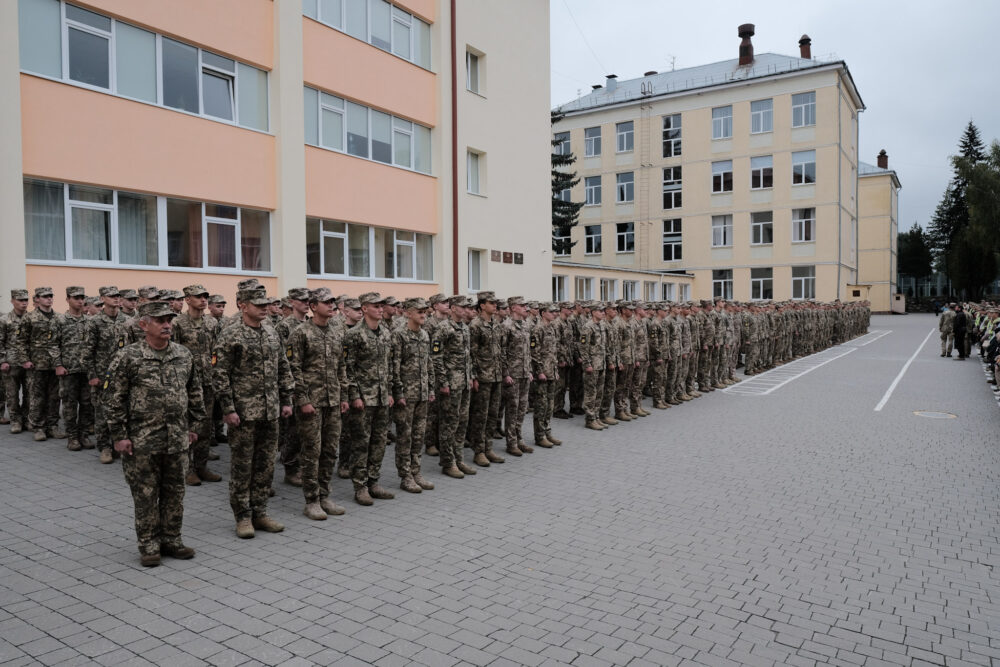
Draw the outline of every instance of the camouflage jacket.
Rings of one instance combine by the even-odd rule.
[[[281,406],[291,405],[293,382],[287,358],[277,335],[271,326],[252,327],[242,322],[230,326],[219,335],[213,354],[213,388],[223,414],[237,413],[241,421],[275,420],[279,418]]]
[[[616,367],[622,364],[621,353],[621,345],[619,331],[617,324],[618,318],[610,322],[606,319],[599,325],[604,329],[606,346],[606,365]]]
[[[59,345],[59,352],[56,362],[56,366],[63,366],[69,374],[83,373],[82,354],[86,319],[84,315],[74,316],[68,313],[58,315]]]
[[[648,320],[638,316],[634,316],[628,321],[632,328],[633,339],[634,343],[634,361],[644,363],[649,362],[649,353]]]
[[[469,343],[469,331],[467,325],[446,319],[436,328],[434,336],[431,341],[432,360],[435,368],[435,379],[438,389],[448,387],[453,391],[462,391],[471,388],[472,372]]]
[[[503,336],[503,350],[501,358],[503,367],[502,372],[504,377],[508,376],[514,379],[524,379],[529,377],[532,371],[532,357],[530,345],[531,335],[530,328],[525,321],[511,318],[505,321],[502,326]]]
[[[578,341],[578,348],[584,369],[591,366],[595,372],[605,369],[608,364],[607,357],[608,347],[606,337],[606,330],[602,322],[597,322],[592,319],[583,323]]]
[[[680,354],[690,354],[696,350],[697,343],[693,333],[693,328],[690,316],[679,315],[678,318],[678,328],[680,335]]]
[[[611,322],[616,331],[619,354],[619,363],[627,367],[633,365],[635,358],[635,347],[634,332],[631,323],[634,317],[627,320],[622,316],[618,316]]]
[[[469,325],[470,343],[470,350],[473,378],[482,383],[497,382],[501,380],[502,330],[497,320],[488,321],[477,315]]]
[[[59,356],[59,336],[58,317],[54,311],[45,312],[35,309],[27,313],[22,319],[15,333],[12,358],[19,364],[30,361],[36,370],[54,370]]]
[[[215,319],[204,315],[200,318],[194,319],[186,312],[174,318],[172,340],[186,347],[192,354],[199,374],[205,383],[211,383],[211,362],[213,350],[218,333],[218,324]]]
[[[176,454],[188,450],[188,432],[195,429],[190,425],[207,418],[203,405],[202,382],[189,350],[175,343],[169,343],[166,349],[158,351],[153,349],[144,341],[128,346],[115,357],[103,386],[105,399],[104,409],[113,442],[125,439],[132,440],[133,452],[148,454]]]
[[[395,400],[403,399],[412,403],[429,400],[436,390],[435,371],[431,358],[431,344],[429,334],[421,328],[414,332],[405,325],[396,327],[392,333],[393,353],[393,396]]]
[[[331,322],[321,328],[310,320],[297,326],[291,334],[285,346],[285,355],[288,359],[291,373],[294,380],[294,406],[299,407],[308,404],[318,407],[336,407],[347,400],[347,378],[343,352],[343,329],[335,326]]]
[[[392,382],[392,336],[390,331],[380,323],[374,331],[363,319],[348,330],[344,338],[343,353],[345,357],[348,386],[348,400],[352,402],[360,398],[369,407],[383,406],[388,407]]]
[[[284,344],[287,344],[291,335],[300,325],[309,320],[309,317],[304,320],[300,320],[291,315],[284,318],[275,325],[275,329]]]
[[[12,348],[15,335],[23,316],[17,316],[13,311],[0,317],[0,363],[8,363],[13,364],[12,355],[13,352]]]
[[[84,339],[81,357],[83,367],[89,379],[99,378],[107,372],[116,353],[125,346],[125,342],[116,330],[116,325],[126,320],[120,312],[113,318],[102,311],[86,321],[84,332]]]
[[[647,322],[647,351],[648,359],[652,364],[669,358],[667,324],[667,318],[654,317]]]
[[[532,370],[537,381],[540,375],[544,374],[547,381],[558,380],[558,332],[555,326],[555,322],[546,322],[540,319],[531,330],[531,360]]]

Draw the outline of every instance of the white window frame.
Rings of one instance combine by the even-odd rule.
[[[663,219],[662,244],[662,252],[661,257],[663,262],[672,262],[681,260],[683,256],[683,227],[682,218]],[[666,257],[668,246],[670,249],[671,258]]]
[[[733,218],[732,214],[726,214],[722,215],[713,215],[711,224],[712,234],[712,243],[711,247],[715,248],[726,247],[732,247],[733,243]]]
[[[554,251],[554,256],[559,257],[565,257],[571,255],[572,250],[564,248],[559,250]],[[571,239],[571,235],[568,231],[565,235],[554,235],[553,237],[554,241],[567,241]]]
[[[555,133],[553,138],[557,142],[553,152],[558,155],[568,155],[572,152],[571,147],[571,137],[569,131],[563,132]]]
[[[593,299],[593,277],[576,276],[574,283],[575,299],[578,300],[586,300]]]
[[[393,229],[393,278],[397,280],[416,280],[416,232],[408,230],[401,230]],[[400,247],[409,247],[411,250],[410,254],[411,260],[409,269],[410,277],[400,277]],[[400,233],[413,235],[411,240],[400,239]]]
[[[681,114],[663,115],[662,140],[662,157],[666,158],[682,156],[682,131]],[[676,132],[676,136],[670,136],[672,132]],[[676,127],[674,124],[674,119],[676,119]]]
[[[751,245],[756,246],[765,245],[773,245],[773,211],[758,211],[750,213],[751,241]],[[765,236],[764,233],[766,228],[770,228],[770,240],[764,240]],[[768,217],[766,221],[758,218],[766,214]]]
[[[417,251],[418,237],[425,236],[431,240],[433,250],[434,235],[410,230],[387,228],[378,228],[385,233],[392,233],[391,240],[386,242],[392,246],[392,277],[376,276],[376,227],[368,225],[352,223],[332,219],[309,216],[307,222],[315,221],[319,226],[319,273],[306,273],[310,277],[341,280],[381,281],[413,283],[434,283],[434,266],[431,267],[431,277],[424,279],[417,277]],[[351,231],[362,228],[367,236],[368,268],[368,275],[351,275],[351,264],[350,245]],[[343,259],[344,273],[329,273],[325,271],[326,261],[326,238],[337,238],[343,241]],[[412,277],[400,277],[400,253],[398,248],[403,246],[410,247],[412,260],[410,270]],[[327,230],[324,223],[335,223],[344,225],[344,232]],[[400,238],[401,234],[412,234],[412,240]]]
[[[208,216],[206,212],[206,202],[201,202],[202,220],[202,267],[208,268],[233,270],[242,271],[241,220],[241,208],[236,206],[236,219]],[[209,223],[231,228],[235,234],[236,246],[236,267],[224,267],[208,264],[208,227]]]
[[[691,296],[691,284],[687,283],[682,283],[684,284],[680,284],[680,301],[686,301],[690,300]]]
[[[67,2],[60,2],[61,27],[62,71],[63,80],[88,89],[113,94],[117,90],[116,63],[115,20],[103,14],[88,7],[81,7],[73,5],[79,9],[93,13],[109,19],[111,28],[109,32],[69,18],[66,11]],[[70,68],[69,57],[69,32],[70,28],[106,39],[108,47],[109,85],[107,89],[71,79],[69,75]]]
[[[644,281],[643,288],[643,300],[648,301],[653,301],[657,300],[657,292],[659,283],[655,281]]]
[[[732,160],[712,162],[712,194],[729,192],[733,192],[733,184],[734,176]],[[728,189],[726,176],[728,173]]]
[[[674,301],[676,284],[671,282],[663,282],[661,288],[662,300],[667,301]]]
[[[720,269],[718,270],[713,270],[712,277],[712,281],[713,299],[733,300],[733,269]],[[721,277],[717,278],[718,273]]]
[[[75,265],[108,267],[109,266],[119,266],[118,238],[117,221],[118,191],[110,188],[98,188],[104,190],[112,190],[112,204],[103,204],[70,199],[70,190],[71,184],[63,183],[65,246],[66,263],[71,263]],[[101,211],[109,213],[109,260],[76,259],[73,255],[73,222],[72,209],[91,210]]]
[[[468,290],[472,294],[483,289],[482,283],[483,275],[483,257],[484,253],[482,250],[470,248],[468,251]],[[476,271],[474,273],[474,267],[473,256],[476,256],[475,267]]]
[[[665,210],[674,210],[682,207],[682,166],[679,165],[670,167],[664,167],[662,171],[663,177],[663,203],[662,208]]]
[[[816,181],[816,150],[800,151],[792,152],[792,185],[813,185]],[[812,181],[807,180],[810,175],[812,176]]]
[[[792,209],[792,243],[811,243],[816,241],[816,209],[812,207]]]
[[[555,302],[567,301],[568,297],[567,293],[568,287],[567,280],[567,276],[561,275],[553,274],[552,279],[552,300]]]
[[[634,151],[634,121],[623,121],[616,124],[616,153],[625,153]]]
[[[319,226],[319,261],[320,273],[315,275],[326,277],[331,276],[339,278],[350,278],[349,235],[350,223],[344,223],[344,232],[330,231],[326,231],[324,222],[340,222],[338,221],[330,221],[323,219],[317,219]],[[326,263],[325,261],[326,249],[325,238],[334,238],[341,239],[343,243],[343,250],[342,257],[344,269],[344,273],[340,274],[325,272]]]
[[[585,233],[585,255],[600,256],[603,251],[602,234],[603,230],[599,223],[594,225],[585,225],[584,231]],[[597,228],[597,234],[592,234],[590,229]]]
[[[602,147],[602,130],[601,126],[588,127],[584,129],[584,157],[595,157],[601,155]],[[587,135],[596,129],[596,136]]]
[[[480,161],[481,154],[470,149],[467,152],[467,193],[475,195],[482,195],[482,175]],[[473,174],[475,174],[475,182],[473,182]]]
[[[635,251],[635,222],[620,222],[616,224],[616,254],[633,254]],[[631,225],[631,230],[628,229],[627,225]],[[628,248],[631,241],[631,249]],[[626,226],[624,230],[621,227]]]
[[[765,156],[757,156],[751,157],[751,167],[750,190],[764,190],[773,188],[773,155],[767,155]],[[765,177],[769,175],[771,180],[771,185],[765,185]],[[755,177],[757,182],[756,186],[754,185]]]
[[[622,298],[626,300],[633,300],[637,299],[639,281],[629,280],[622,280]]]
[[[616,203],[630,203],[634,202],[635,173],[631,171],[627,172],[621,172],[616,174]],[[622,180],[622,177],[628,177],[628,180]]]
[[[466,52],[466,90],[479,96],[480,92],[481,75],[479,66],[480,56],[468,50]]]
[[[792,127],[797,128],[802,127],[815,126],[816,122],[816,91],[808,91],[793,94],[791,98],[792,102]],[[796,97],[800,98],[797,103]]]
[[[712,140],[722,140],[732,138],[733,132],[733,114],[732,105],[726,105],[712,108]]]
[[[204,57],[205,51],[199,48],[198,52],[199,62],[199,74],[198,81],[200,114],[204,117],[238,125],[238,113],[236,100],[238,99],[237,82],[236,74],[238,66],[235,60],[222,56],[217,56],[234,62],[233,71],[229,72],[216,66],[206,63]],[[229,80],[229,88],[230,108],[233,117],[232,121],[223,117],[216,116],[209,114],[205,111],[205,103],[203,85],[203,78],[206,73]]]
[[[585,185],[585,206],[600,206],[602,202],[602,176],[595,176],[585,177],[584,181]]]
[[[372,43],[371,3],[366,0],[365,12],[366,16],[366,26],[365,41],[376,48],[424,69],[430,68],[417,63],[415,59],[417,31],[421,23],[430,30],[430,24],[390,2],[390,48],[386,50]],[[314,17],[303,11],[303,15],[308,16],[321,23],[342,33],[352,36],[346,30],[346,2],[341,2],[340,15],[336,17],[328,17],[323,15],[323,2],[316,2],[316,16]],[[397,22],[410,28],[409,51],[408,57],[396,53],[396,42],[393,24]]]
[[[792,266],[792,300],[802,300],[815,298],[815,284],[816,280],[815,269],[815,265],[807,266]],[[811,275],[807,276],[795,276],[796,269],[811,269]]]
[[[751,273],[750,284],[750,300],[755,301],[769,299],[773,299],[773,268],[767,267],[754,267],[750,269]],[[770,273],[763,277],[753,277],[754,271],[769,271]],[[770,294],[765,293],[769,290]]]
[[[607,278],[600,278],[600,299],[603,301],[613,301],[617,299],[617,279]]]
[[[751,101],[751,119],[750,117],[751,134],[760,134],[773,132],[773,98]],[[757,105],[757,110],[753,107]]]

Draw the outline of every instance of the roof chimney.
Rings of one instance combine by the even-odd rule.
[[[606,89],[609,94],[615,92],[617,85],[617,75],[611,74],[606,76]]]
[[[811,60],[811,38],[807,34],[803,34],[798,43],[800,47],[800,58],[802,59]]]
[[[877,157],[877,165],[880,169],[884,169],[888,170],[888,156],[886,151],[883,148],[879,153]]]
[[[739,66],[747,66],[752,64],[754,60],[753,46],[750,38],[755,34],[755,25],[749,24],[743,24],[738,27],[738,36],[742,38],[739,48]]]

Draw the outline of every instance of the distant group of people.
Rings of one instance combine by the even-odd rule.
[[[956,360],[969,358],[973,344],[978,347],[980,357],[989,370],[989,384],[994,385],[994,392],[1000,392],[997,386],[997,366],[1000,361],[1000,305],[994,302],[984,302],[962,303],[953,302],[943,306],[939,319],[942,357],[951,357],[954,350],[958,353]]]

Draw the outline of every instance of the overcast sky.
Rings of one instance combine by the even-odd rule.
[[[917,0],[847,0],[812,2],[714,0],[710,2],[681,2],[674,0],[550,0],[552,106],[572,100],[612,72],[621,80],[639,77],[647,70],[669,71],[672,58],[677,69],[738,57],[738,24],[755,23],[754,51],[798,55],[798,39],[804,32],[812,38],[812,54],[817,57],[832,55],[846,62],[867,108],[860,118],[860,157],[874,165],[878,151],[884,148],[901,181],[899,231],[904,231],[915,221],[927,225],[952,173],[948,157],[954,154],[963,129],[970,119],[977,123],[986,144],[1000,137],[1000,47],[994,39],[1000,16],[1000,1],[959,0],[946,3]]]

